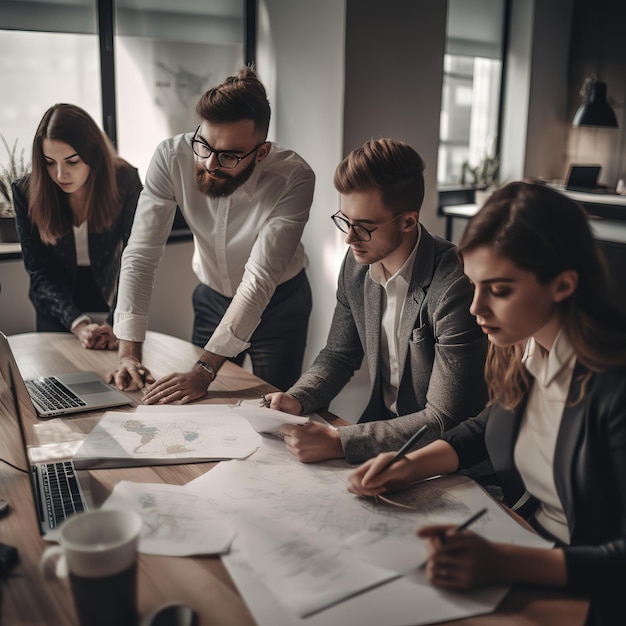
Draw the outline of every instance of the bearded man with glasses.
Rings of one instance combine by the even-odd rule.
[[[290,387],[301,372],[312,302],[310,287],[304,270],[306,258],[301,239],[313,198],[314,173],[297,153],[267,141],[270,111],[265,89],[252,68],[245,68],[202,96],[195,109],[201,121],[196,131],[164,140],[157,148],[147,172],[144,190],[140,197],[130,239],[123,256],[114,325],[115,332],[120,341],[118,366],[108,379],[123,390],[146,389],[143,399],[146,404],[194,401],[204,395],[226,358],[241,364],[246,353],[250,355],[254,373],[281,390]],[[194,314],[193,343],[205,349],[201,357],[187,372],[170,374],[156,381],[142,363],[142,352],[154,279],[178,205],[194,237],[193,269],[200,282],[193,295]]]
[[[461,267],[452,243],[430,234],[418,220],[424,196],[423,160],[410,146],[397,140],[372,140],[350,153],[335,170],[334,184],[340,194],[340,210],[331,216],[334,223],[344,234],[349,247],[338,278],[336,306],[326,345],[311,366],[287,392],[265,394],[272,408],[295,414],[306,414],[327,408],[366,358],[371,382],[370,401],[357,424],[333,429],[312,421],[302,426],[285,424],[281,428],[287,448],[304,463],[344,457],[351,463],[360,463],[383,451],[396,450],[423,425],[428,426],[419,446],[438,438],[446,430],[483,409],[487,398],[483,373],[488,341],[469,311],[473,291]],[[476,477],[490,473],[490,467],[480,467],[472,474]]]

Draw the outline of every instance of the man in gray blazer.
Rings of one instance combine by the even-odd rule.
[[[349,247],[339,275],[336,306],[326,345],[311,366],[287,392],[267,394],[271,408],[295,414],[306,414],[328,407],[366,357],[372,386],[369,403],[357,424],[334,429],[312,422],[302,426],[284,424],[281,428],[288,449],[304,463],[344,457],[351,463],[359,463],[380,452],[398,449],[423,424],[428,428],[419,445],[430,442],[455,425],[483,409],[487,398],[483,372],[488,342],[469,311],[473,291],[461,268],[452,243],[431,235],[418,221],[424,195],[423,160],[410,146],[397,140],[371,140],[349,154],[336,169],[334,183],[340,194],[340,209],[332,218],[336,226],[345,233]]]

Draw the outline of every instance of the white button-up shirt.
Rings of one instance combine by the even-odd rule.
[[[542,527],[566,543],[569,543],[569,531],[563,507],[557,492],[554,479],[554,456],[557,438],[562,419],[576,360],[573,348],[564,334],[560,331],[549,353],[539,346],[532,338],[528,341],[523,359],[526,368],[535,379],[529,395],[514,451],[515,463],[523,479],[529,493],[537,498],[541,503],[535,517]]]
[[[398,349],[399,335],[404,307],[414,268],[415,259],[421,237],[421,226],[418,222],[418,240],[413,250],[401,268],[387,280],[385,280],[384,271],[380,263],[371,264],[369,271],[371,279],[381,285],[384,289],[380,336],[381,374],[383,396],[386,407],[393,413],[397,413],[397,396],[401,375],[398,357]],[[408,337],[401,340],[408,341]]]
[[[149,307],[156,270],[161,259],[178,205],[193,235],[194,247],[192,267],[201,282],[232,300],[218,327],[205,346],[206,350],[228,357],[234,357],[249,346],[249,340],[277,286],[296,276],[305,266],[307,259],[300,239],[308,217],[314,189],[314,174],[306,162],[293,151],[273,144],[267,157],[257,164],[251,177],[229,197],[209,198],[198,190],[194,178],[195,157],[191,149],[192,132],[165,140],[157,148],[146,175],[145,187],[140,196],[130,239],[123,255],[114,328],[117,338],[138,342],[145,340]]]

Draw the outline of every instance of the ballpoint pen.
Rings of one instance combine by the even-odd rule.
[[[487,512],[487,508],[485,506],[469,518],[464,522],[457,526],[453,529],[453,533],[457,533],[467,529],[471,525],[481,517]]]
[[[265,406],[263,407],[269,408],[271,403],[270,402],[266,397],[265,394],[261,394],[260,403],[261,406]]]
[[[427,425],[424,425],[410,437],[407,441],[402,447],[377,473],[378,475],[387,469],[392,465],[405,456],[405,455],[417,442],[423,435],[427,429]]]

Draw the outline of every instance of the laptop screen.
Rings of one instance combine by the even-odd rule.
[[[566,184],[566,189],[595,189],[598,185],[597,181],[602,167],[598,165],[571,165],[570,168]]]
[[[3,408],[3,429],[8,434],[3,440],[2,452],[12,464],[25,471],[29,471],[29,462],[26,449],[28,442],[28,434],[36,420],[36,413],[15,362],[6,336],[0,332],[0,403]],[[22,445],[15,445],[18,441]]]
[[[88,509],[80,484],[76,479],[73,467],[70,463],[50,463],[47,467],[49,472],[55,468],[68,469],[65,473],[56,474],[45,484],[45,476],[40,465],[31,463],[29,452],[29,442],[33,443],[33,426],[36,422],[36,413],[14,358],[6,336],[0,332],[0,406],[2,407],[3,435],[0,439],[0,456],[15,467],[29,474],[29,481],[33,504],[33,512],[40,531],[46,541],[54,541],[58,540],[58,527],[68,516]]]

